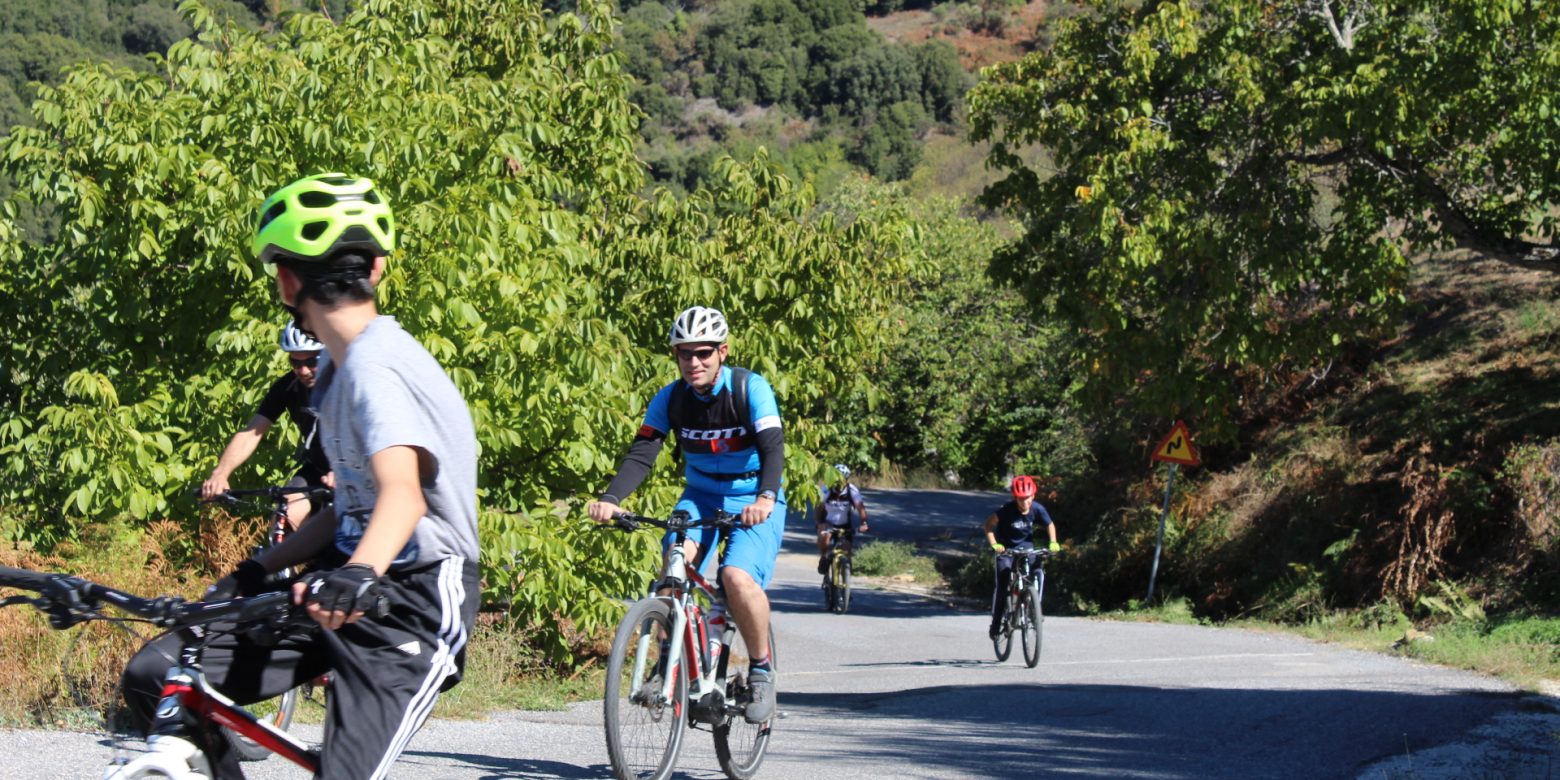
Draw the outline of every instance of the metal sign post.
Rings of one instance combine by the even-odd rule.
[[[1168,463],[1168,475],[1163,506],[1156,539],[1156,544],[1146,599],[1146,603],[1152,603],[1172,494],[1175,476],[1180,466],[1196,466],[1200,464],[1200,459],[1192,443],[1189,431],[1183,422],[1177,420],[1172,430],[1156,447],[1151,459]]]
[[[1161,555],[1166,524],[1172,492],[1173,484],[1179,465],[1173,463],[1168,466],[1168,478],[1162,512],[1159,523],[1155,550],[1147,593],[1146,602],[1151,604],[1154,596],[1157,572]]]

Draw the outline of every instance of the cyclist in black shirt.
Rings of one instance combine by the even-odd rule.
[[[201,487],[201,497],[209,499],[229,489],[229,475],[255,453],[260,440],[285,411],[299,429],[300,442],[293,456],[300,467],[287,486],[331,486],[330,467],[316,432],[315,416],[309,402],[310,393],[316,382],[316,366],[323,348],[321,344],[298,328],[295,323],[289,322],[280,335],[280,347],[289,354],[292,369],[273,382],[247,427],[234,435],[222,453],[217,466]],[[312,512],[309,501],[302,495],[292,497],[288,512],[289,522],[295,530]]]
[[[1049,537],[1049,550],[1055,552],[1060,549],[1054,524],[1047,511],[1035,498],[1037,486],[1032,477],[1021,475],[1014,478],[1011,488],[1013,499],[1000,507],[985,520],[983,527],[987,540],[994,552],[998,553],[995,563],[996,589],[993,596],[992,619],[989,635],[994,638],[998,632],[1005,614],[1006,602],[1002,596],[1007,592],[1012,575],[1012,558],[1001,554],[1007,552],[1031,552],[1034,548],[1032,537],[1036,524],[1044,524]]]

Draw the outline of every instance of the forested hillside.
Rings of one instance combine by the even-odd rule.
[[[66,68],[85,62],[98,62],[144,72],[154,69],[147,55],[160,56],[175,42],[190,36],[193,27],[178,12],[179,0],[8,0],[0,20],[0,138],[13,126],[34,124],[30,107],[37,96],[36,85],[53,86],[61,82]],[[251,29],[275,24],[280,15],[303,6],[322,8],[339,18],[346,10],[347,0],[303,4],[296,0],[213,0],[206,4],[215,17]],[[56,222],[50,213],[31,204],[23,206],[20,224],[31,235],[51,235]],[[9,177],[0,177],[0,200],[6,199],[16,186]]]

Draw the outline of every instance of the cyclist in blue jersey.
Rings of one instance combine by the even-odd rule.
[[[586,509],[593,520],[606,523],[621,509],[618,505],[644,481],[668,434],[674,435],[684,457],[686,488],[675,509],[688,512],[696,521],[720,509],[740,516],[740,524],[730,535],[718,575],[727,603],[752,654],[750,673],[752,700],[745,706],[745,719],[755,725],[771,719],[775,704],[771,660],[768,655],[770,605],[764,590],[773,575],[787,514],[781,482],[784,465],[784,442],[778,407],[772,388],[763,376],[726,364],[728,323],[716,309],[696,306],[683,311],[674,321],[669,339],[681,378],[661,389],[650,401],[643,423],[608,488]],[[704,527],[689,534],[694,548],[688,555],[707,576],[714,563],[718,530]]]
[[[1053,553],[1060,549],[1054,523],[1045,508],[1036,500],[1037,486],[1033,477],[1019,474],[1012,482],[1011,491],[1014,498],[1000,507],[985,520],[983,528],[988,543],[997,555],[995,563],[996,588],[993,595],[992,618],[989,635],[994,638],[999,631],[1006,609],[1006,600],[1002,597],[1007,591],[1012,575],[1012,559],[1005,552],[1028,553],[1034,550],[1032,535],[1037,524],[1044,524],[1049,538],[1048,549]]]

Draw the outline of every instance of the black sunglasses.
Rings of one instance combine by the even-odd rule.
[[[696,359],[702,362],[709,360],[712,355],[717,351],[718,348],[706,347],[692,350],[677,349],[676,354],[679,360],[685,360]]]
[[[309,367],[316,367],[320,356],[316,355],[311,357],[301,358],[289,358],[290,363],[294,368]]]

